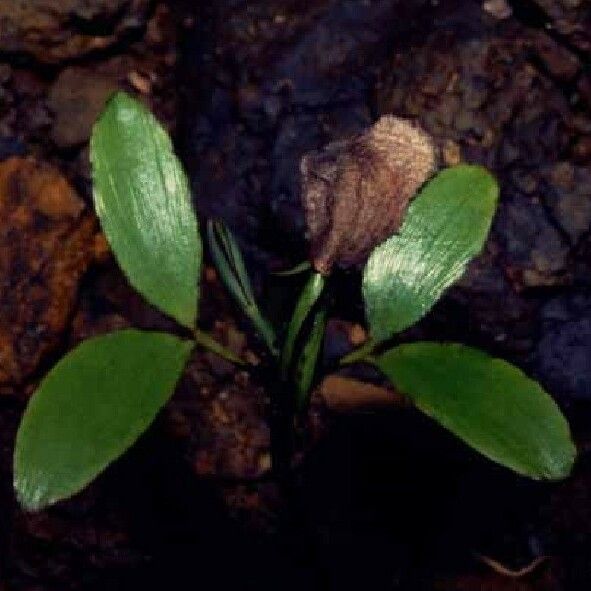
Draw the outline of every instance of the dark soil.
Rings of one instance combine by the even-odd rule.
[[[91,217],[87,142],[90,126],[112,88],[123,88],[140,96],[170,128],[190,174],[200,215],[223,217],[238,233],[263,304],[275,318],[288,311],[299,280],[278,280],[268,273],[300,262],[307,255],[297,173],[301,154],[362,130],[386,112],[415,118],[436,138],[443,164],[478,161],[494,170],[502,187],[501,206],[485,251],[427,318],[401,338],[451,339],[475,345],[520,365],[549,388],[569,418],[581,455],[572,478],[556,484],[530,482],[486,461],[410,408],[342,414],[327,410],[318,395],[301,433],[299,461],[289,488],[270,477],[269,405],[261,371],[244,372],[210,354],[196,352],[172,401],[143,439],[81,495],[46,512],[27,516],[16,506],[11,485],[11,459],[15,431],[26,400],[48,367],[68,349],[86,337],[124,326],[175,328],[131,291],[97,236],[88,234],[84,266],[54,309],[44,303],[60,280],[51,267],[40,288],[39,319],[59,310],[59,321],[39,332],[40,321],[21,311],[23,298],[0,296],[0,328],[14,325],[19,331],[0,329],[0,346],[31,352],[16,372],[0,380],[0,590],[233,589],[578,590],[591,586],[591,199],[591,7],[584,1],[364,0],[169,2],[67,1],[77,18],[51,20],[47,47],[27,36],[41,25],[27,12],[7,37],[10,20],[0,20],[0,168],[10,156],[29,154],[63,172],[88,206],[81,220]],[[206,268],[202,323],[238,353],[264,361],[264,350],[224,294],[211,267]],[[324,360],[327,370],[337,354],[352,348],[353,328],[363,317],[353,272],[338,278],[337,319],[329,323]],[[13,260],[10,220],[0,219],[0,262]],[[512,578],[490,559],[515,572],[543,558],[529,574]],[[38,239],[38,227],[26,225],[21,242]],[[71,250],[57,246],[48,255],[55,264]],[[19,290],[33,272],[19,265]],[[16,349],[13,333],[36,347]]]

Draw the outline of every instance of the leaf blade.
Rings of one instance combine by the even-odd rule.
[[[94,127],[91,139],[91,155],[95,207],[105,234],[122,269],[133,286],[151,303],[190,329],[194,327],[197,315],[198,287],[202,258],[202,247],[196,218],[191,203],[189,184],[181,164],[175,154],[168,134],[152,114],[140,103],[124,93],[120,92],[113,96]]]
[[[222,221],[207,220],[207,237],[213,260],[221,280],[245,315],[249,318],[259,335],[265,343],[270,353],[276,358],[279,354],[276,345],[276,336],[274,328],[261,311],[258,306],[240,249],[237,242],[229,228]]]
[[[151,422],[172,393],[193,345],[192,341],[183,341],[165,333],[150,333],[129,329],[89,339],[68,354],[47,375],[29,402],[17,434],[14,458],[14,484],[20,503],[29,510],[36,510],[70,496],[79,491],[133,444]]]
[[[554,401],[537,382],[527,377],[521,370],[505,361],[491,357],[481,351],[463,345],[420,342],[395,347],[374,360],[378,367],[402,393],[408,396],[418,408],[486,457],[519,473],[535,479],[557,479],[566,477],[571,471],[576,453],[567,422]]]
[[[295,370],[296,401],[296,410],[299,412],[303,411],[309,401],[310,391],[313,381],[326,327],[327,315],[327,311],[324,307],[315,312],[308,338],[301,351]]]
[[[391,237],[375,249],[370,256],[363,272],[363,294],[367,318],[373,340],[380,342],[409,327],[426,314],[443,294],[464,272],[469,261],[481,251],[489,231],[496,207],[499,191],[495,179],[482,166],[460,165],[443,171],[427,184],[411,204],[399,233]]]
[[[293,353],[297,338],[308,315],[318,300],[322,293],[325,285],[325,280],[324,276],[317,272],[313,272],[309,278],[301,292],[289,324],[283,348],[280,362],[282,374],[285,378],[293,356]]]

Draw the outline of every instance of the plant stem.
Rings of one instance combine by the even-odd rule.
[[[277,381],[277,391],[272,392],[273,397],[271,403],[271,448],[272,470],[279,482],[284,485],[289,480],[290,476],[294,445],[293,418],[292,406],[288,401],[292,397],[288,391],[288,386],[285,382]]]
[[[194,339],[197,344],[225,359],[239,365],[246,365],[245,361],[228,349],[219,343],[209,334],[196,328],[193,333]]]
[[[306,260],[292,268],[287,270],[273,273],[273,275],[280,277],[288,277],[300,274],[312,268],[312,266],[310,262]]]
[[[369,361],[374,349],[377,344],[373,340],[369,339],[366,343],[357,349],[346,355],[340,360],[339,365],[346,365],[354,363],[359,362]]]

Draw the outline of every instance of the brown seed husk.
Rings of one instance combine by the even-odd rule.
[[[409,201],[434,170],[436,159],[434,146],[430,137],[411,121],[387,115],[382,117],[367,131],[349,140],[331,143],[321,150],[305,154],[301,161],[302,197],[311,248],[311,262],[318,272],[327,275],[335,264],[342,267],[357,265],[364,261],[373,248],[399,229]]]

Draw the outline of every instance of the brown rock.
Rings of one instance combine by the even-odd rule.
[[[390,389],[339,375],[330,375],[323,380],[319,388],[320,395],[329,409],[340,412],[348,412],[370,408],[406,405],[407,403],[402,395]]]
[[[225,379],[218,375],[215,379],[210,372],[213,356],[196,350],[192,357],[175,395],[168,406],[168,412],[178,413],[189,427],[187,435],[187,453],[198,476],[247,479],[260,477],[269,467],[270,437],[264,391],[244,372],[237,373],[234,380]],[[178,424],[181,419],[177,416],[174,423]]]
[[[579,138],[573,147],[572,151],[573,157],[577,163],[585,163],[591,161],[591,135],[583,136],[584,137]]]
[[[151,2],[147,0],[4,0],[0,1],[0,51],[29,53],[42,63],[58,63],[64,60],[80,57],[91,51],[108,48],[122,38],[127,32],[144,24]]]
[[[484,11],[492,16],[497,19],[502,20],[506,19],[512,16],[512,10],[509,4],[504,0],[485,0],[482,6]]]
[[[591,4],[586,0],[534,0],[544,12],[551,24],[552,28],[567,38],[568,42],[582,52],[591,53]]]
[[[349,335],[349,340],[353,346],[359,346],[366,342],[368,337],[367,332],[360,324],[353,324],[350,330]]]
[[[84,213],[84,205],[69,184],[54,168],[31,159],[11,158],[0,165],[0,383],[20,384],[34,372],[45,355],[58,344],[72,312],[80,279],[91,259],[94,246],[95,218]]]
[[[577,57],[567,49],[558,44],[551,38],[544,33],[540,33],[534,37],[535,41],[535,47],[541,59],[551,76],[558,80],[565,81],[572,80],[577,74],[581,65]]]
[[[55,117],[51,132],[52,138],[56,145],[62,148],[72,147],[86,143],[89,139],[93,125],[111,94],[117,90],[117,82],[113,78],[98,74],[94,70],[78,67],[71,67],[62,71],[50,89],[47,102],[49,109],[53,112]]]

